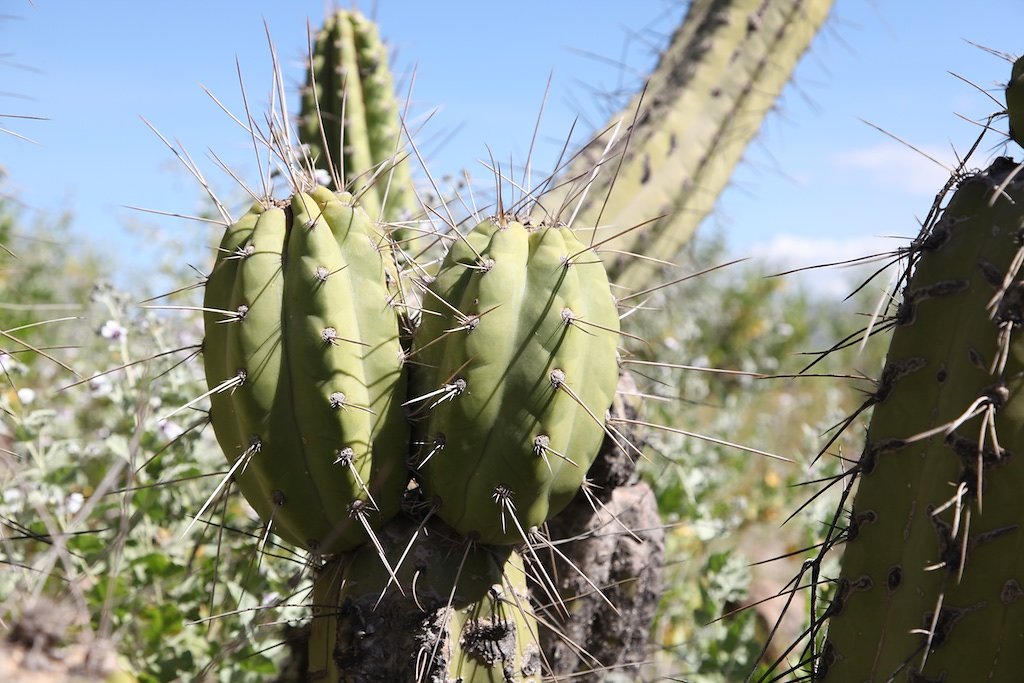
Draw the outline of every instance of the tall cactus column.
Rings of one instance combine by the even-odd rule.
[[[573,225],[576,229],[610,226],[596,232],[593,241],[601,241],[630,227],[663,216],[659,221],[625,234],[605,245],[610,279],[626,288],[639,288],[656,273],[651,261],[627,256],[624,251],[663,259],[675,256],[711,209],[794,69],[830,11],[834,0],[694,0],[648,80],[645,92],[636,96],[611,121],[623,120],[623,131],[636,119],[632,129],[607,150],[610,132],[591,141],[553,184],[554,189],[541,199],[544,211],[570,217],[597,162],[606,155],[603,169],[588,191]],[[589,244],[591,236],[580,231],[580,240]]]
[[[841,574],[828,614],[828,638],[817,665],[817,679],[828,681],[1018,681],[1024,666],[1024,457],[1024,347],[1019,328],[1024,319],[1024,286],[1018,270],[1024,249],[1024,181],[1015,162],[1001,157],[987,170],[964,179],[937,222],[912,245],[912,273],[893,321],[895,328],[885,367],[873,398],[875,405],[865,448],[854,471],[859,481],[847,531]]]

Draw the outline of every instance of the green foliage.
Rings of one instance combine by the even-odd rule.
[[[839,473],[842,461],[827,455],[812,466],[810,457],[820,446],[820,435],[856,408],[856,393],[825,378],[771,377],[798,372],[807,362],[806,349],[845,336],[852,311],[872,309],[874,302],[862,297],[844,309],[799,290],[790,278],[766,278],[767,266],[737,265],[707,274],[652,298],[633,314],[635,331],[649,344],[632,343],[633,358],[653,361],[656,348],[661,362],[755,373],[744,375],[725,375],[649,365],[626,365],[643,381],[641,391],[651,396],[645,403],[645,421],[679,428],[791,458],[797,462],[788,463],[675,432],[652,430],[642,471],[655,490],[667,531],[665,594],[654,632],[654,644],[661,649],[657,674],[695,681],[728,683],[764,667],[808,625],[806,594],[799,591],[759,668],[758,659],[786,599],[773,597],[797,571],[821,537],[823,524],[835,507],[838,491],[813,500],[802,514],[782,524],[812,492],[803,482]],[[846,372],[853,366],[869,371],[881,365],[879,350],[870,344],[863,354],[852,348],[830,355],[814,368],[817,373]],[[720,244],[698,241],[691,261],[706,265],[722,260]],[[844,435],[838,447],[852,450],[855,439]],[[792,556],[756,565],[788,554]]]
[[[11,354],[21,363],[35,364],[40,356],[27,352],[28,346],[56,346],[68,339],[60,333],[61,322],[49,322],[75,315],[82,301],[74,298],[83,283],[94,280],[98,271],[98,262],[94,255],[84,250],[74,259],[67,259],[65,271],[58,271],[44,254],[54,253],[59,258],[66,259],[65,249],[68,239],[68,216],[42,216],[32,225],[26,225],[23,213],[12,199],[0,195],[0,330],[4,331],[0,352]],[[0,184],[4,177],[0,171]]]
[[[80,384],[60,367],[37,358],[18,378],[20,387],[34,389],[34,398],[15,406],[11,393],[2,394],[5,419],[4,454],[0,460],[0,559],[8,569],[0,573],[0,594],[25,598],[4,603],[5,619],[17,617],[30,595],[40,591],[72,606],[71,640],[112,639],[124,663],[143,681],[196,680],[208,665],[215,680],[262,681],[273,668],[276,651],[259,652],[277,641],[276,629],[260,626],[269,619],[257,606],[290,594],[302,565],[256,552],[260,527],[251,510],[235,501],[220,508],[221,529],[202,525],[183,538],[184,528],[203,504],[223,466],[202,414],[188,413],[159,419],[202,392],[195,367],[179,362],[195,352],[200,330],[139,307],[128,296],[103,283],[91,287],[80,281],[61,295],[83,302],[82,320],[58,327],[77,342],[73,365],[90,369]],[[80,246],[73,251],[59,248],[45,252],[49,268],[73,273],[69,260],[84,251]],[[174,347],[183,350],[168,357],[151,358]],[[232,618],[218,616],[238,608],[243,610]],[[95,368],[120,368],[106,375]],[[230,669],[221,664],[230,656]]]

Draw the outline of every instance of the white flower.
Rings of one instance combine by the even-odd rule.
[[[5,352],[0,352],[0,373],[12,374],[13,373],[18,373],[24,370],[24,366],[17,362],[12,355]]]
[[[100,375],[96,374],[88,382],[89,389],[93,395],[98,397],[110,395],[113,390],[113,386],[107,375]]]
[[[316,169],[314,173],[314,178],[317,184],[320,185],[326,186],[330,184],[332,179],[330,174],[326,170],[322,169]]]
[[[22,404],[27,405],[33,402],[36,396],[36,393],[32,388],[24,387],[17,390],[18,397]]]
[[[100,328],[99,333],[103,338],[111,340],[121,340],[127,333],[127,329],[118,322],[114,320],[107,320]]]
[[[174,422],[166,419],[162,419],[158,423],[159,430],[163,437],[170,441],[172,441],[181,435],[184,430]]]
[[[65,502],[65,508],[70,515],[75,515],[80,511],[84,503],[85,499],[82,493],[78,492],[73,492],[66,497]]]

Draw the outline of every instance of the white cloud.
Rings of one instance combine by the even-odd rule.
[[[831,157],[832,164],[840,170],[869,173],[871,184],[916,194],[932,195],[945,184],[950,175],[949,171],[920,153],[894,141],[888,141],[868,147],[837,152]],[[919,147],[923,152],[951,169],[955,167],[951,150],[940,150],[928,147]]]

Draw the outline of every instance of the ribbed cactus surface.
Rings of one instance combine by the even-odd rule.
[[[352,192],[373,220],[408,221],[417,211],[418,206],[407,160],[403,160],[401,119],[386,47],[375,24],[357,11],[340,10],[328,16],[313,40],[306,86],[303,91],[298,131],[301,141],[306,144],[316,167],[325,171],[343,188]]]
[[[515,543],[567,504],[579,488],[600,447],[604,434],[604,421],[617,385],[618,314],[602,264],[566,227],[530,226],[504,216],[478,224],[468,235],[454,243],[424,297],[422,323],[415,336],[412,358],[416,365],[410,409],[417,426],[419,476],[427,495],[439,505],[438,515],[459,532],[485,543]]]
[[[205,338],[203,348],[207,380],[211,390],[211,422],[241,491],[274,533],[292,544],[322,553],[343,550],[367,541],[366,526],[380,524],[396,512],[407,480],[404,459],[409,429],[399,406],[406,387],[397,320],[384,277],[384,263],[370,219],[345,195],[318,188],[279,204],[259,204],[226,230],[205,292]]]
[[[1024,665],[1024,458],[1024,346],[1019,327],[1024,318],[1024,288],[1019,270],[1024,242],[1024,180],[1019,176],[1004,186],[1017,165],[1001,157],[988,169],[964,179],[937,222],[911,246],[912,271],[893,321],[895,327],[885,366],[872,399],[875,405],[866,443],[855,470],[859,483],[849,520],[841,574],[829,611],[828,639],[817,665],[817,678],[828,682],[901,681],[1019,681]]]

